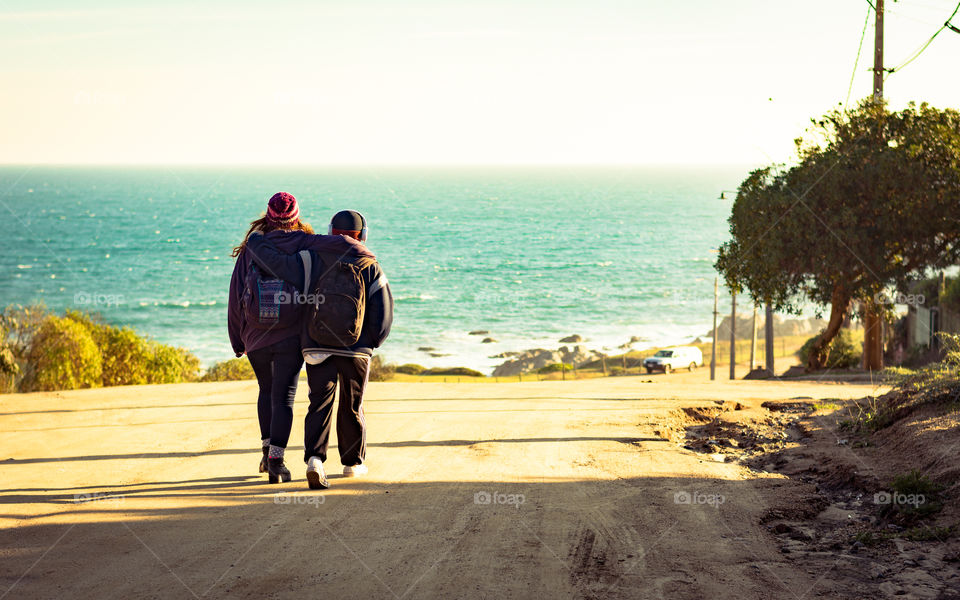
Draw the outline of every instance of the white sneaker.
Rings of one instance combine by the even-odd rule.
[[[358,464],[360,465],[348,466],[344,466],[343,473],[344,477],[353,477],[366,475],[368,472],[368,467],[364,464]]]
[[[322,462],[318,457],[314,456],[309,459],[307,466],[306,476],[308,483],[309,489],[325,489],[329,488],[329,483],[325,474]]]

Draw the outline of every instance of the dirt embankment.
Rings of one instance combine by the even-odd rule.
[[[956,502],[960,484],[960,415],[954,402],[918,403],[893,392],[882,397],[812,403],[808,398],[765,402],[757,409],[746,409],[738,404],[717,402],[715,407],[674,410],[666,436],[682,440],[685,446],[719,461],[736,462],[761,473],[779,473],[789,478],[763,490],[767,509],[760,519],[789,561],[821,579],[821,586],[844,598],[960,598],[960,511]]]

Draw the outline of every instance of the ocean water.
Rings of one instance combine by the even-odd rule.
[[[442,366],[463,365],[486,370],[502,361],[493,354],[537,347],[557,348],[560,337],[579,333],[590,348],[612,350],[636,337],[634,348],[689,340],[710,328],[713,299],[715,248],[728,237],[727,219],[733,199],[718,200],[720,190],[735,189],[748,168],[694,168],[615,167],[601,168],[148,168],[4,167],[0,169],[0,305],[41,301],[56,309],[75,307],[98,312],[109,322],[130,326],[158,340],[189,348],[206,364],[232,357],[226,331],[227,290],[233,263],[230,253],[275,191],[290,191],[301,201],[301,215],[321,233],[334,212],[347,207],[362,211],[370,221],[370,245],[388,275],[396,300],[395,327],[381,353],[391,362]],[[482,336],[468,334],[476,329],[490,332]],[[730,304],[722,294],[721,311]]]

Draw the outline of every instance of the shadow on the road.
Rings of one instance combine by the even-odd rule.
[[[470,446],[480,444],[507,443],[550,442],[603,442],[608,441],[629,444],[635,444],[641,442],[666,442],[666,439],[657,437],[646,438],[628,437],[606,437],[585,436],[581,437],[527,438],[501,438],[490,440],[444,440],[428,441],[416,440],[378,443],[371,443],[367,446],[386,447],[410,447],[433,446]]]
[[[30,411],[4,412],[0,413],[0,417],[5,416],[12,416],[36,414],[78,413],[100,411],[119,411],[146,410],[176,408],[198,408],[232,406],[249,406],[251,402],[235,402],[233,403],[210,403],[188,404],[166,405],[121,406],[122,407],[94,407],[79,409],[54,409]]]
[[[24,598],[61,597],[66,586],[75,598],[194,597],[315,597],[319,588],[343,597],[438,598],[548,597],[579,598],[769,598],[818,585],[816,592],[827,593],[830,584],[791,566],[759,521],[770,498],[785,492],[782,482],[670,476],[615,477],[596,470],[584,477],[539,481],[494,480],[393,482],[332,477],[329,491],[308,491],[301,473],[289,484],[269,485],[263,476],[220,477],[103,488],[103,494],[83,496],[75,503],[69,490],[20,497],[21,501],[72,503],[42,517],[5,514],[0,517],[19,520],[19,526],[0,530],[0,548],[11,549],[0,572],[0,591]]]
[[[417,440],[390,442],[368,442],[367,447],[416,447],[439,446],[469,446],[479,444],[547,442],[601,442],[606,441],[633,444],[644,442],[666,442],[665,438],[653,437],[610,437],[583,436],[579,437],[533,438],[509,438],[465,440],[435,440],[431,441]],[[0,461],[0,466],[20,465],[45,463],[133,459],[193,458],[202,456],[225,455],[261,455],[260,449],[235,449],[221,449],[197,452],[157,452],[77,456],[11,459]],[[289,446],[286,451],[297,454],[303,450],[303,446]],[[0,495],[0,504],[4,503],[5,496]],[[330,450],[337,449],[337,444],[331,444]]]

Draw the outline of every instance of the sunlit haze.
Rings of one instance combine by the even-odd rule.
[[[571,2],[54,2],[8,0],[0,6],[0,163],[316,164],[711,163],[759,164],[790,157],[793,140],[812,118],[845,101],[868,6],[865,0],[790,3],[758,1],[621,2],[606,0]],[[886,93],[893,107],[917,98],[945,108],[960,99],[960,82],[953,74],[960,47],[960,35],[946,30],[917,61],[887,78]],[[901,62],[941,25],[956,4],[951,0],[906,0],[888,4],[886,43],[887,66]],[[874,28],[871,15],[850,102],[870,94]]]

